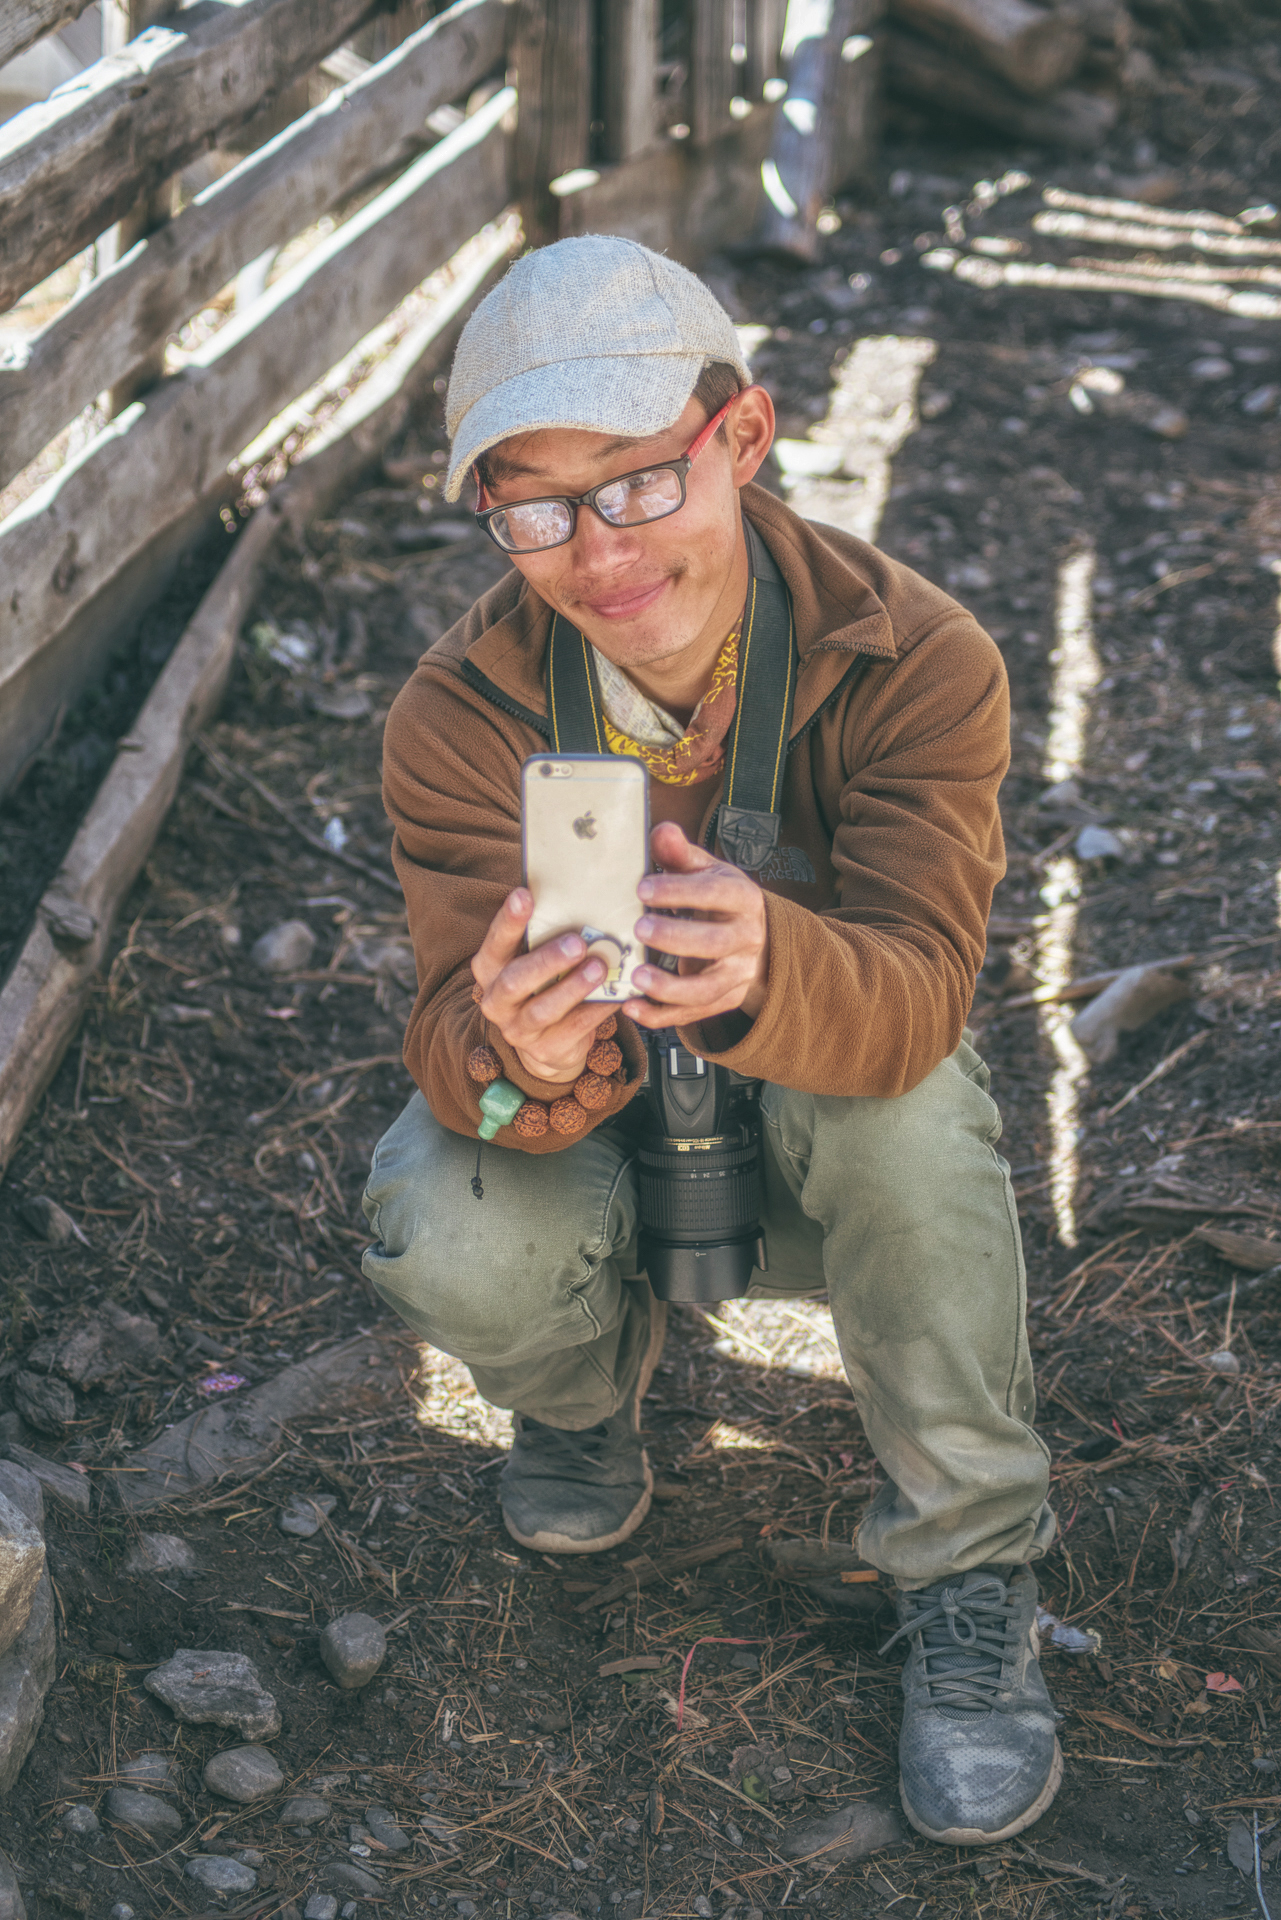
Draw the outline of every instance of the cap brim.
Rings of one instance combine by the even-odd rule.
[[[454,436],[445,488],[446,500],[457,501],[468,472],[481,453],[513,436],[554,429],[604,433],[642,439],[666,430],[681,416],[708,358],[702,352],[686,355],[594,357],[589,361],[570,361],[530,369],[489,390],[464,415]]]

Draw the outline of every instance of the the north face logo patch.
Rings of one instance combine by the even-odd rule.
[[[810,857],[800,848],[781,846],[775,848],[758,872],[758,878],[762,880],[787,881],[804,884],[813,884],[817,878]]]

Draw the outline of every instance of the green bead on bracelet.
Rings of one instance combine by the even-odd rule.
[[[479,1099],[482,1118],[477,1128],[481,1140],[492,1140],[503,1126],[511,1122],[528,1096],[504,1078],[499,1078],[487,1086]]]

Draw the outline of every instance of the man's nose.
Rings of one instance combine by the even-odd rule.
[[[633,562],[642,551],[641,528],[628,526],[618,527],[605,521],[594,509],[584,503],[578,507],[577,522],[572,544],[576,561],[585,568],[617,570]]]

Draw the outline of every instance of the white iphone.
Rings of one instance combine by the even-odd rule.
[[[635,924],[643,909],[636,890],[648,869],[648,778],[641,762],[627,756],[542,753],[525,760],[522,770],[522,835],[524,879],[535,901],[527,936],[530,949],[573,930],[584,937],[590,954],[606,964],[606,978],[586,997],[590,1001],[621,1001],[636,995],[631,976],[645,960],[645,947],[635,938]]]

